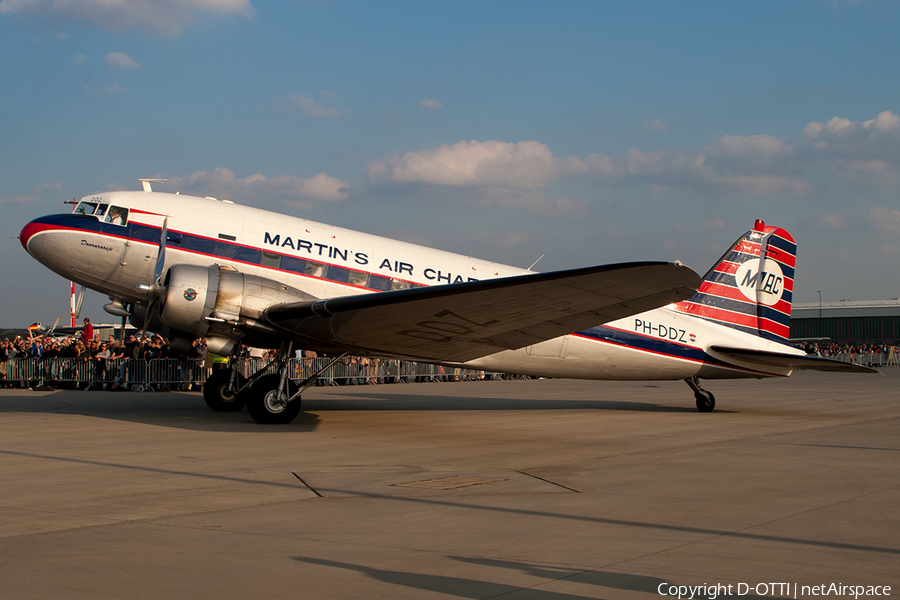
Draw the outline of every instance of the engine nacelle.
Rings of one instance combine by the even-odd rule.
[[[159,319],[170,328],[207,338],[207,347],[213,354],[228,355],[235,343],[249,333],[274,334],[275,330],[269,325],[259,320],[265,310],[273,305],[291,302],[312,301],[316,298],[300,290],[270,279],[243,273],[217,265],[206,267],[182,264],[171,267],[167,274],[160,294]]]

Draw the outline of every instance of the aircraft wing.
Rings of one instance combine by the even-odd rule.
[[[571,270],[531,274],[474,282],[351,296],[273,306],[266,311],[267,320],[312,348],[316,346],[363,352],[405,356],[438,361],[461,362],[509,349],[516,349],[685,299],[693,295],[700,282],[698,274],[679,263],[643,262],[598,266]]]
[[[749,349],[712,345],[710,349],[724,356],[762,365],[789,368],[793,369],[837,372],[878,373],[876,369],[826,358]]]

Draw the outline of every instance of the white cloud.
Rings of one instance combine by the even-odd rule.
[[[422,99],[417,105],[422,108],[434,109],[438,109],[443,108],[443,104],[439,101],[434,99]]]
[[[803,129],[803,137],[815,159],[831,171],[845,178],[853,178],[863,182],[873,180],[882,184],[894,184],[900,164],[900,117],[889,111],[883,111],[873,119],[860,122],[835,116],[825,123],[812,122]]]
[[[365,174],[371,184],[403,183],[413,185],[471,188],[468,192],[457,194],[464,202],[482,206],[490,205],[523,208],[555,214],[583,212],[585,204],[562,198],[553,199],[546,189],[553,184],[585,180],[600,186],[615,188],[641,185],[656,194],[667,194],[674,190],[687,190],[715,196],[738,193],[764,196],[809,194],[813,189],[812,176],[816,169],[842,177],[853,177],[886,185],[896,185],[900,168],[900,118],[887,110],[871,120],[855,122],[837,117],[825,123],[810,123],[798,139],[782,138],[766,134],[752,135],[722,135],[711,138],[701,149],[649,150],[632,149],[622,155],[592,154],[585,157],[556,158],[547,145],[539,142],[463,141],[426,150],[397,154],[372,161],[365,167]]]
[[[109,94],[114,94],[127,93],[128,90],[125,88],[121,88],[118,83],[114,83],[109,86],[104,86],[104,91]]]
[[[738,192],[766,195],[784,191],[796,194],[805,194],[811,189],[811,185],[797,177],[775,172],[767,172],[759,166],[759,156],[754,157],[753,152],[741,159],[728,159],[728,153],[738,154],[749,151],[740,144],[733,145],[733,141],[727,141],[724,147],[712,148],[713,154],[709,155],[688,150],[642,152],[634,149],[619,157],[610,157],[606,155],[590,155],[584,161],[571,157],[565,161],[565,170],[574,176],[582,176],[600,185],[619,186],[638,184],[646,184],[662,190],[672,187],[695,190],[711,194]]]
[[[855,122],[848,119],[835,116],[826,123],[812,122],[805,127],[804,134],[808,140],[815,141],[821,140],[827,143],[854,136],[873,139],[877,136],[900,134],[900,117],[888,111],[883,111],[876,118],[861,122]]]
[[[891,169],[888,163],[879,159],[872,159],[868,160],[850,160],[846,162],[846,171],[850,172],[876,174],[887,173]]]
[[[573,218],[582,217],[586,209],[586,203],[566,198],[550,198],[543,190],[533,189],[517,189],[499,186],[487,186],[477,188],[468,200],[469,204],[483,207],[490,206],[529,211],[540,215]]]
[[[763,134],[751,136],[730,136],[726,135],[714,137],[705,147],[705,151],[709,154],[714,154],[756,159],[761,158],[770,159],[793,154],[795,150],[792,144],[787,143],[773,136]]]
[[[891,256],[896,256],[900,255],[900,247],[892,244],[886,243],[880,244],[880,249],[884,255]]]
[[[211,196],[223,199],[229,199],[239,203],[250,202],[257,204],[275,201],[301,208],[310,208],[319,203],[340,201],[347,197],[349,186],[345,182],[322,173],[306,179],[294,176],[283,176],[268,178],[260,173],[238,180],[230,169],[216,168],[211,172],[201,171],[184,178],[170,178],[166,184],[167,188],[201,196]]]
[[[837,230],[846,228],[848,225],[847,220],[843,217],[834,213],[824,213],[811,222],[811,227],[815,229],[826,229]]]
[[[870,222],[877,230],[893,233],[900,233],[900,210],[881,207],[874,207],[869,210],[867,217]]]
[[[479,231],[466,236],[467,240],[480,243],[487,242],[493,246],[503,248],[510,248],[522,245],[526,243],[530,240],[531,236],[526,232]]]
[[[319,105],[316,101],[310,98],[302,96],[290,96],[291,103],[304,113],[311,117],[320,118],[340,118],[342,115],[340,111],[336,109]]]
[[[452,195],[455,201],[478,207],[498,206],[504,208],[528,210],[539,214],[574,218],[584,215],[587,206],[585,202],[568,198],[548,196],[544,189],[557,178],[558,171],[563,162],[555,159],[547,145],[532,141],[513,143],[494,141],[481,142],[473,140],[439,147],[434,149],[397,155],[372,161],[366,166],[365,174],[371,184],[377,185],[398,183],[427,186],[439,186],[458,189]],[[439,194],[443,199],[447,194]]]
[[[528,233],[524,232],[508,232],[499,234],[495,238],[495,242],[498,247],[510,248],[524,244],[529,241],[530,237]]]
[[[137,68],[142,66],[126,53],[118,52],[111,52],[107,54],[106,59],[107,64],[114,67],[126,69]]]
[[[543,188],[555,176],[556,162],[549,148],[544,144],[532,141],[513,143],[494,141],[479,142],[471,140],[419,152],[411,152],[370,162],[366,168],[366,174],[374,181],[412,182],[454,186],[499,186],[517,189]]]
[[[183,27],[193,22],[196,14],[209,14],[220,17],[235,15],[251,17],[254,13],[250,0],[0,0],[0,13],[19,14],[28,18],[57,24],[62,26],[74,21],[107,30],[122,31],[137,29],[168,35],[178,35]]]
[[[405,229],[395,228],[391,227],[380,231],[380,235],[394,239],[399,240],[418,245],[425,246],[435,247],[435,242],[425,234],[418,232],[412,232]]]
[[[72,61],[74,65],[80,67],[84,65],[88,62],[88,60],[86,56],[82,54],[78,54],[80,55],[75,56]]]
[[[4,197],[0,197],[0,205],[5,204],[34,204],[39,202],[39,198],[35,195],[16,195],[18,196]]]
[[[334,201],[344,199],[348,193],[348,185],[344,182],[336,178],[329,176],[323,172],[316,175],[308,179],[302,179],[294,177],[283,176],[277,179],[289,184],[296,189],[298,195],[319,200]]]
[[[864,153],[873,149],[883,149],[888,146],[896,150],[900,147],[900,117],[889,111],[883,111],[876,118],[861,122],[856,122],[835,116],[826,123],[812,122],[803,129],[804,137],[817,149],[842,154],[851,154]]]
[[[665,133],[669,131],[669,127],[663,123],[660,118],[654,118],[654,119],[643,122],[640,127],[641,131],[648,134],[659,133]]]
[[[62,184],[58,182],[53,182],[49,183],[46,183],[35,186],[35,191],[39,192],[44,191],[60,191],[62,188]]]

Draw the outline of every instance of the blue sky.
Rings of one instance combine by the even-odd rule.
[[[254,2],[250,0],[0,0],[0,252],[0,326],[66,319],[68,284],[30,259],[15,239],[24,222],[42,214],[65,211],[61,201],[103,190],[139,188],[138,177],[166,177],[170,183],[157,189],[207,195],[524,267],[545,253],[537,268],[547,270],[633,260],[681,260],[701,273],[757,218],[788,229],[800,244],[794,301],[859,300],[900,297],[900,3],[890,0],[793,0],[738,2]],[[84,314],[104,321],[103,298],[93,293],[86,301]]]

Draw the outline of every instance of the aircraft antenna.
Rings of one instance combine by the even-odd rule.
[[[141,178],[138,180],[142,183],[143,191],[146,192],[153,192],[151,185],[153,183],[163,183],[167,181],[167,179],[151,178]]]
[[[537,260],[536,259],[527,270],[531,271],[536,264],[546,255],[544,254],[542,254]]]

